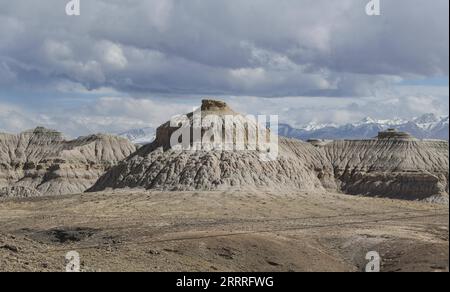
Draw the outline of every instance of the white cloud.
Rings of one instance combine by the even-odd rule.
[[[1,62],[0,60],[0,85],[4,84],[3,85],[5,86],[15,81],[17,76],[10,68],[5,62]]]
[[[21,131],[25,129],[33,127],[35,121],[29,118],[27,114],[22,109],[12,105],[5,103],[0,102],[0,132],[16,132]]]
[[[120,45],[105,41],[103,41],[96,45],[96,49],[100,59],[107,65],[108,65],[115,69],[123,69],[127,66],[128,62],[127,58],[124,55],[124,53]]]
[[[282,120],[295,124],[312,121],[345,123],[368,115],[378,118],[409,117],[426,112],[448,114],[448,87],[414,86],[398,86],[399,82],[406,79],[448,78],[449,67],[448,48],[448,0],[405,0],[385,1],[381,17],[368,17],[364,11],[366,1],[356,0],[232,0],[214,1],[136,0],[84,1],[80,18],[67,17],[64,13],[64,3],[59,0],[30,1],[26,0],[0,0],[0,105],[1,129],[15,131],[40,124],[60,129],[73,136],[93,132],[114,132],[141,126],[156,126],[176,113],[188,111],[199,102],[199,96],[218,96],[230,101],[237,110],[281,115]]]
[[[0,14],[0,35],[2,39],[0,46],[0,60],[18,65],[11,68],[17,77],[17,86],[45,86],[61,79],[80,83],[87,88],[112,87],[119,91],[130,93],[218,94],[271,96],[298,95],[356,96],[372,91],[372,83],[383,82],[385,86],[391,86],[394,78],[413,76],[448,76],[448,0],[405,0],[387,1],[383,6],[383,17],[369,17],[364,13],[365,3],[360,0],[333,1],[325,0],[286,0],[206,1],[202,0],[182,1],[165,0],[87,1],[83,5],[83,14],[78,18],[70,18],[54,7],[62,6],[59,0],[46,0],[34,3],[24,0],[9,1],[0,0],[4,8]],[[229,77],[229,71],[249,74],[247,82],[234,82]],[[37,48],[44,48],[46,58],[42,58]],[[35,77],[22,69],[30,66]],[[269,80],[262,90],[260,81]],[[138,58],[140,53],[151,59]]]
[[[0,39],[2,40],[0,43],[0,49],[4,48],[6,49],[11,46],[18,36],[25,32],[25,27],[23,23],[18,19],[12,16],[4,15],[0,15]]]
[[[74,107],[66,108],[62,109],[53,107],[43,108],[36,112],[29,112],[24,107],[16,106],[4,103],[0,103],[0,131],[9,132],[17,132],[38,126],[43,126],[61,131],[67,135],[73,137],[95,133],[118,133],[132,128],[147,127],[156,127],[165,122],[175,115],[192,111],[194,103],[190,104],[183,103],[178,100],[173,101],[146,99],[137,99],[125,97],[100,97],[93,101]]]
[[[29,111],[23,107],[13,105],[0,102],[0,131],[16,132],[40,125],[59,130],[72,137],[100,132],[117,133],[133,128],[148,127],[157,127],[175,115],[191,112],[195,106],[200,106],[201,96],[159,98],[137,98],[114,96],[104,96],[102,97],[90,97],[87,102],[79,103],[63,108],[44,105],[35,111]],[[254,114],[279,115],[280,122],[288,123],[294,126],[312,122],[341,124],[358,121],[367,116],[379,119],[395,118],[410,118],[427,113],[433,113],[439,115],[448,115],[448,87],[435,87],[431,88],[432,95],[426,94],[428,87],[414,86],[398,86],[396,92],[386,92],[380,97],[357,98],[353,97],[338,98],[320,97],[299,97],[269,98],[233,96],[235,97],[218,96],[217,98],[228,102],[232,108],[241,113]],[[102,93],[107,93],[106,88]]]
[[[53,40],[46,40],[43,45],[43,48],[45,56],[50,60],[54,62],[69,60],[73,58],[73,53],[71,49],[68,45],[69,44]]]

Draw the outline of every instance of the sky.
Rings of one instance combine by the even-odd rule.
[[[367,116],[375,118],[411,118],[426,113],[449,115],[449,0],[381,0],[381,16],[369,16],[364,12],[368,0],[162,0],[81,0],[81,16],[66,16],[65,7],[69,0],[0,0],[0,131],[17,132],[38,126],[53,128],[73,137],[99,132],[118,133],[132,128],[156,127],[174,115],[191,111],[206,96],[227,101],[235,110],[250,114],[277,114],[282,122],[298,125],[310,122],[342,124],[359,120]]]

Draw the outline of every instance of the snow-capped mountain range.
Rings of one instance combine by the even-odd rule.
[[[128,131],[124,132],[118,134],[118,136],[125,138],[129,140],[135,144],[144,145],[153,142],[156,136],[155,133],[156,133],[155,129],[150,127],[145,127],[147,128],[142,128],[132,129]]]
[[[279,135],[282,136],[304,140],[313,139],[364,139],[376,137],[378,132],[391,128],[407,132],[420,139],[436,139],[449,140],[449,116],[437,116],[433,114],[427,114],[410,120],[397,119],[387,120],[376,120],[369,117],[365,118],[359,122],[342,125],[310,123],[297,128],[295,128],[287,124],[279,124]],[[144,145],[152,142],[155,138],[155,128],[149,128],[134,129],[118,134],[120,136],[128,139],[134,143]]]
[[[378,132],[390,128],[394,128],[400,131],[407,132],[420,139],[436,139],[449,140],[449,116],[437,116],[433,114],[427,114],[410,120],[397,119],[387,120],[376,120],[369,117],[365,118],[359,122],[342,125],[328,124],[321,124],[311,123],[298,128],[294,128],[287,124],[279,124],[279,135],[303,140],[314,139],[363,139],[376,137]]]

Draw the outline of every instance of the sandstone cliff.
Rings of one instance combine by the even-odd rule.
[[[279,154],[277,160],[265,162],[261,160],[259,151],[248,149],[248,131],[245,132],[244,143],[245,150],[239,151],[183,151],[171,149],[169,141],[172,133],[178,128],[170,127],[169,122],[158,128],[156,140],[151,144],[143,147],[130,157],[106,173],[89,191],[97,191],[108,188],[139,187],[150,189],[175,190],[192,190],[196,189],[205,190],[236,188],[242,189],[255,188],[277,189],[290,188],[306,190],[322,190],[326,188],[335,188],[331,164],[324,157],[320,150],[309,144],[298,140],[279,138]],[[226,115],[233,115],[237,120],[249,125],[253,123],[229,108],[225,103],[211,100],[204,100],[201,108],[203,117],[213,114],[224,120]],[[192,127],[194,113],[189,113],[189,126]],[[202,133],[211,129],[202,126]],[[236,135],[233,135],[233,143],[236,143]]]
[[[327,144],[322,148],[327,158],[333,166],[336,179],[342,192],[350,194],[399,198],[406,199],[424,199],[435,196],[448,196],[448,176],[449,168],[448,141],[421,141],[414,139],[374,139],[370,140],[336,141]]]
[[[372,140],[350,141],[312,141],[308,143],[279,137],[279,154],[277,160],[265,162],[259,159],[257,151],[249,150],[232,152],[222,151],[178,151],[171,149],[169,142],[171,134],[178,128],[166,123],[159,128],[155,142],[142,148],[101,177],[89,191],[98,191],[110,188],[138,187],[149,189],[176,190],[210,190],[236,187],[240,189],[251,188],[311,190],[330,190],[355,195],[379,196],[415,200],[433,200],[448,203],[448,141],[420,141],[405,133],[388,130]],[[225,114],[238,115],[225,104],[217,101],[205,100],[202,105],[202,115],[214,114],[221,116]],[[193,113],[188,114],[191,128]],[[202,133],[208,129],[202,128]]]
[[[5,134],[0,134],[0,187],[3,191],[0,194],[4,196],[21,196],[20,193],[30,193],[52,195],[80,193],[93,185],[100,175],[136,150],[135,146],[125,139],[106,135],[94,135],[79,138],[67,142],[61,133],[43,128],[37,128],[17,135]]]
[[[168,122],[159,127],[154,142],[138,149],[125,139],[106,135],[93,135],[68,141],[58,132],[39,128],[16,135],[0,134],[0,197],[23,197],[80,193],[84,191],[99,191],[111,188],[138,188],[168,190],[181,190],[254,189],[320,191],[327,190],[355,195],[375,196],[414,200],[425,200],[448,203],[448,176],[449,168],[448,141],[418,140],[408,134],[391,129],[370,140],[352,140],[332,141],[312,140],[308,143],[297,140],[278,137],[278,157],[274,160],[266,161],[261,159],[262,149],[251,147],[250,130],[255,127],[262,131],[256,134],[268,142],[271,131],[245,116],[235,112],[222,102],[211,100],[203,100],[200,116],[204,118],[214,114],[222,124],[231,115],[237,124],[243,125],[243,148],[237,151],[172,149],[170,141],[173,133],[185,127],[191,135],[187,143],[190,147],[198,142],[193,134],[193,128],[197,126],[195,118],[198,112],[189,113],[184,117],[185,125],[172,126]],[[239,142],[237,131],[224,128],[218,131],[209,125],[200,125],[201,136],[207,133],[224,140],[227,135],[232,137],[228,141],[234,148]]]

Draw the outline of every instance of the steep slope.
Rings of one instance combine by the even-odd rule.
[[[135,151],[136,147],[130,142],[125,139],[106,135],[93,135],[66,142],[61,133],[43,128],[36,128],[35,130],[27,131],[17,135],[5,134],[0,134],[0,187],[3,187],[3,196],[17,196],[18,192],[33,190],[40,194],[47,195],[73,194],[82,192],[94,184],[100,175]],[[20,186],[25,188],[13,188]]]
[[[107,135],[93,135],[68,141],[58,132],[41,128],[15,135],[0,134],[0,197],[23,197],[79,193],[85,191],[99,191],[111,188],[139,188],[165,190],[188,190],[253,189],[322,191],[326,189],[356,195],[378,196],[414,200],[428,200],[448,203],[448,174],[449,170],[448,141],[418,140],[407,133],[390,130],[379,132],[378,137],[368,140],[345,140],[331,141],[313,140],[308,143],[278,136],[278,155],[275,160],[266,161],[261,155],[267,153],[259,147],[252,149],[249,129],[258,128],[257,136],[268,138],[271,130],[232,110],[222,101],[204,100],[200,109],[181,118],[186,124],[172,127],[168,121],[157,129],[156,138],[152,143],[139,148],[126,139]],[[201,136],[209,133],[223,142],[227,136],[233,137],[228,143],[238,147],[238,129],[227,129],[224,124],[230,116],[243,130],[243,149],[228,151],[220,149],[180,150],[171,147],[170,141],[174,133],[187,129],[189,134],[188,146],[198,145],[192,130],[198,126],[198,115],[204,120],[213,115],[217,117],[221,127],[215,128],[209,123],[200,126]],[[431,116],[419,123],[421,127],[429,128]]]
[[[309,144],[296,140],[280,138],[278,159],[274,161],[261,161],[259,151],[248,149],[237,151],[184,151],[172,149],[169,144],[170,136],[178,128],[171,128],[169,122],[158,128],[156,140],[151,144],[143,147],[134,154],[102,176],[90,191],[98,191],[110,188],[139,187],[149,189],[174,190],[209,190],[235,188],[243,189],[256,188],[265,188],[276,189],[291,188],[307,190],[314,190],[335,187],[331,164],[325,160],[320,150]],[[232,110],[224,103],[217,101],[203,100],[201,113],[203,117],[213,114],[224,119],[224,115],[232,115],[245,122],[245,118]],[[191,128],[193,124],[193,113],[189,113]],[[202,127],[203,133],[209,129]]]
[[[280,156],[276,161],[262,162],[257,152],[252,151],[238,152],[216,151],[178,151],[152,145],[142,148],[134,155],[118,165],[102,176],[90,191],[99,191],[109,188],[140,187],[148,189],[171,190],[210,190],[234,188],[244,189],[253,188],[265,188],[272,189],[295,188],[305,190],[312,190],[335,187],[330,164],[324,160],[321,153],[311,145],[298,141],[283,138],[280,142]]]
[[[379,138],[370,140],[348,140],[336,141],[326,144],[323,149],[334,168],[335,177],[339,183],[340,190],[349,194],[387,197],[416,200],[431,199],[441,199],[448,202],[448,174],[449,170],[448,141],[431,141],[402,138],[386,139]]]
[[[314,141],[307,143],[291,139],[278,137],[279,155],[275,161],[261,161],[258,152],[247,148],[243,151],[186,151],[172,149],[169,144],[170,137],[178,128],[167,123],[158,128],[156,140],[151,144],[145,146],[102,176],[89,191],[100,191],[109,188],[140,188],[166,190],[208,190],[237,188],[241,190],[254,188],[271,189],[319,190],[328,189],[356,195],[379,196],[415,200],[436,200],[441,202],[448,201],[448,141],[421,141],[406,133],[393,130],[379,133],[378,137],[370,140]],[[213,114],[223,117],[226,113],[245,119],[233,111],[224,103],[205,100],[201,108],[203,117]],[[192,112],[189,116],[189,128],[193,125]],[[208,129],[202,127],[202,133]]]

